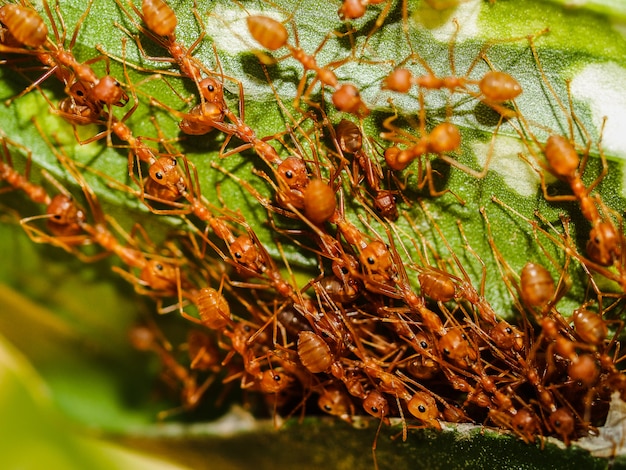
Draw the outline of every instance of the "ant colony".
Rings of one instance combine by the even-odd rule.
[[[6,112],[28,114],[28,131],[0,129],[0,178],[3,192],[14,192],[31,201],[10,211],[33,242],[53,245],[88,263],[111,257],[115,272],[155,304],[155,316],[140,320],[129,333],[131,345],[159,359],[165,384],[176,393],[177,403],[159,414],[158,420],[192,412],[223,384],[235,385],[263,399],[261,408],[275,419],[314,413],[333,415],[350,424],[365,414],[374,417],[379,434],[395,418],[401,422],[403,439],[412,428],[444,429],[448,423],[468,423],[505,430],[532,444],[554,437],[567,445],[599,434],[607,418],[626,397],[626,378],[620,365],[626,274],[626,243],[622,214],[626,202],[607,186],[619,169],[606,158],[602,143],[605,121],[596,126],[574,96],[569,80],[550,68],[545,43],[561,34],[549,23],[508,38],[472,40],[467,5],[485,10],[507,7],[500,2],[460,1],[447,10],[445,40],[419,23],[419,15],[444,15],[440,7],[424,5],[415,13],[409,0],[339,1],[319,18],[306,0],[284,8],[271,1],[194,1],[192,10],[179,11],[167,0],[107,0],[110,17],[98,17],[102,7],[89,0],[78,18],[61,2],[24,0],[0,5],[1,73],[21,85],[5,94]],[[128,226],[104,202],[108,191],[152,223]],[[509,186],[502,172],[507,159],[529,177],[526,189]],[[188,334],[173,338],[160,326],[162,315],[176,316]],[[87,36],[103,21],[108,34],[96,47]],[[100,156],[95,160],[81,157],[85,148]],[[32,102],[42,103],[39,111],[27,111]]]

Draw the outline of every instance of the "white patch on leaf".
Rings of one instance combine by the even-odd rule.
[[[254,40],[249,31],[247,23],[247,16],[260,15],[269,17],[281,22],[284,20],[283,15],[267,10],[248,10],[248,14],[238,8],[226,8],[223,4],[219,4],[210,15],[205,25],[207,34],[214,42],[217,49],[227,54],[234,55],[255,50],[262,50],[262,47]]]
[[[526,197],[535,195],[540,182],[540,178],[536,171],[531,168],[530,165],[519,157],[519,153],[524,153],[525,149],[520,141],[513,138],[499,136],[495,140],[493,149],[490,149],[491,143],[476,142],[472,144],[472,149],[477,159],[478,163],[484,167],[485,166],[490,150],[493,154],[489,166],[489,171],[494,171],[502,176],[506,184],[519,194]]]
[[[604,426],[598,428],[598,435],[581,438],[575,444],[590,451],[593,456],[597,457],[608,458],[620,455],[626,455],[626,403],[620,398],[620,393],[616,391],[612,395],[608,414]]]
[[[586,102],[592,111],[594,125],[599,129],[605,116],[608,118],[603,132],[602,145],[606,152],[626,159],[626,135],[623,124],[626,120],[626,91],[624,87],[626,80],[626,69],[614,63],[607,63],[603,64],[591,64],[585,67],[571,82],[571,91],[574,98]]]
[[[460,28],[457,38],[462,39],[475,37],[479,35],[478,20],[482,5],[482,0],[471,0],[467,1],[459,1],[458,5],[454,9],[450,8],[441,8],[440,10],[425,5],[418,10],[417,21],[426,26],[437,40],[443,42],[448,42],[456,30],[456,26],[453,20],[457,20],[460,26]],[[438,24],[441,18],[448,18],[441,25],[434,27],[431,25]],[[447,5],[453,2],[442,2],[443,5]]]

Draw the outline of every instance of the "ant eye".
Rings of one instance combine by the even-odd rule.
[[[558,420],[557,419],[554,423],[554,426],[557,428],[559,428],[561,425],[560,421]]]
[[[368,264],[373,265],[375,264],[375,259],[371,257],[367,258],[367,260]]]
[[[213,85],[208,85],[208,88],[207,86],[208,91],[213,92],[215,89]]]
[[[446,347],[445,349],[444,347],[443,352],[446,356],[449,356],[451,354],[449,350]]]
[[[61,215],[57,214],[55,214],[54,216],[53,214],[53,219],[57,220],[61,220],[62,219]]]
[[[78,96],[83,97],[84,95],[84,94],[82,90],[78,90],[76,93]]]
[[[423,349],[425,349],[429,346],[428,345],[426,341],[422,341],[421,340],[420,345]]]
[[[333,408],[329,405],[324,405],[324,410],[328,412],[330,412],[332,409]]]
[[[349,270],[345,267],[343,267],[342,266],[341,271],[343,274],[348,274]]]
[[[420,405],[419,404],[418,409],[420,413],[424,413],[426,412],[426,408],[422,405]]]
[[[162,265],[159,263],[158,262],[155,266],[155,267],[157,270],[162,271],[164,269]]]
[[[237,253],[234,253],[235,258],[240,259],[242,258],[242,254],[239,252],[235,252]]]
[[[372,413],[377,414],[378,412],[378,408],[374,406],[372,407],[371,408]]]
[[[158,180],[162,180],[163,178],[163,174],[161,172],[157,172],[156,171],[155,176]]]
[[[512,329],[509,327],[508,326],[505,330],[506,333],[508,334],[512,334]]]

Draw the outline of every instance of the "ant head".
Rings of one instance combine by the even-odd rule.
[[[47,209],[47,215],[50,217],[48,225],[53,224],[59,227],[65,227],[69,225],[75,225],[77,226],[85,222],[86,218],[84,212],[78,206],[75,201],[71,196],[63,194],[58,194],[53,197]]]
[[[96,100],[102,104],[105,104],[119,106],[123,106],[127,103],[129,98],[122,88],[120,83],[116,79],[109,75],[106,75],[100,79],[96,85],[92,88],[91,92]]]
[[[387,400],[382,393],[376,390],[371,390],[367,395],[362,404],[365,411],[372,416],[379,419],[384,420],[386,419],[390,412],[390,408]]]
[[[407,404],[408,411],[415,417],[428,425],[431,425],[440,428],[440,426],[437,420],[439,413],[435,400],[432,396],[425,392],[416,392]]]
[[[159,185],[168,186],[168,187],[177,185],[181,181],[182,177],[178,170],[177,171],[178,161],[173,157],[169,157],[165,156],[158,159],[150,166],[149,171],[150,178]]]
[[[361,252],[360,257],[362,266],[369,272],[378,273],[383,273],[389,270],[393,266],[391,254],[387,246],[381,241],[375,240],[366,246]]]
[[[601,222],[592,228],[586,248],[588,257],[593,261],[604,266],[610,266],[620,253],[620,242],[619,237],[613,224],[606,222]]]
[[[333,416],[338,416],[342,419],[348,421],[350,420],[350,416],[353,411],[353,405],[348,395],[344,392],[337,388],[330,388],[325,390],[318,398],[318,405],[321,410]]]
[[[277,168],[277,174],[281,181],[290,189],[302,189],[308,185],[309,181],[306,165],[302,159],[294,156],[286,158]]]
[[[176,284],[179,275],[176,267],[158,260],[148,260],[141,272],[139,277],[147,286],[156,291],[170,291]]]
[[[223,88],[222,84],[213,78],[209,77],[204,79],[199,82],[198,86],[205,100],[209,103],[220,104],[224,104]]]

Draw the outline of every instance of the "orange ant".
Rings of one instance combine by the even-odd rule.
[[[42,175],[56,187],[59,193],[52,198],[43,186],[31,182],[27,176],[23,175],[12,166],[8,145],[18,148],[27,153],[28,157],[26,168],[26,174],[30,173],[30,164],[32,156],[31,151],[5,137],[0,136],[1,144],[6,161],[0,159],[0,180],[6,181],[13,189],[23,191],[33,202],[46,205],[46,214],[41,216],[34,216],[22,219],[20,223],[30,238],[35,242],[50,243],[72,253],[79,254],[74,250],[74,246],[83,245],[89,241],[82,229],[82,225],[86,217],[84,211],[78,205],[67,190],[47,172],[43,170]],[[32,221],[43,218],[47,219],[46,227],[50,234],[45,234],[31,225]]]
[[[235,114],[229,107],[224,97],[223,86],[220,82],[211,77],[204,78],[197,84],[201,94],[201,103],[195,106],[187,113],[180,112],[150,96],[150,103],[163,108],[182,119],[179,125],[182,132],[189,135],[203,135],[215,129],[227,135],[220,149],[220,157],[224,158],[251,148],[265,161],[271,164],[278,164],[282,162],[277,152],[267,141],[274,137],[259,138],[254,130],[245,123],[244,92],[242,83],[234,78],[221,74],[222,78],[230,79],[236,82],[239,88],[239,115]],[[227,150],[228,145],[234,136],[245,143],[235,148]]]
[[[394,247],[392,238],[388,237],[391,243],[390,247],[379,239],[368,241],[368,237],[353,224],[341,216],[339,210],[329,222],[335,223],[339,231],[348,243],[356,247],[360,251],[359,258],[363,273],[353,273],[364,280],[364,285],[368,291],[379,293],[392,298],[400,298],[406,303],[410,310],[419,314],[424,322],[430,330],[442,335],[445,330],[439,317],[425,306],[425,301],[414,293],[408,279],[403,263]]]
[[[565,232],[561,233],[536,210],[535,216],[544,222],[554,233],[552,233],[544,229],[539,225],[538,221],[529,219],[496,197],[492,195],[492,201],[507,209],[515,214],[523,220],[530,224],[534,232],[539,232],[549,240],[556,246],[561,248],[568,258],[573,258],[578,261],[580,265],[588,276],[590,283],[597,295],[601,306],[602,300],[605,296],[615,297],[620,295],[610,293],[602,292],[593,277],[591,272],[596,272],[604,277],[617,283],[622,290],[626,287],[626,279],[623,273],[619,271],[617,272],[608,269],[604,266],[583,256],[579,253],[574,245],[569,232],[569,219],[565,217],[561,218]],[[561,280],[559,284],[566,281],[565,277],[561,275]],[[561,287],[557,287],[557,292],[560,292]]]
[[[439,336],[443,336],[446,332],[441,319],[438,314],[428,308],[423,297],[417,295],[413,290],[409,281],[407,272],[404,264],[393,244],[392,238],[388,238],[392,241],[390,252],[396,268],[397,269],[395,281],[400,297],[405,303],[411,312],[414,312],[420,315],[422,322],[427,331]]]
[[[185,75],[198,83],[201,79],[201,71],[203,67],[191,54],[203,40],[205,33],[203,27],[200,35],[192,45],[188,48],[177,42],[175,31],[177,24],[177,18],[175,12],[162,0],[142,0],[141,12],[133,3],[129,3],[133,10],[148,28],[147,30],[135,22],[119,0],[115,1],[137,29],[165,48],[171,55],[173,59],[148,57],[152,60],[175,62]],[[198,22],[202,23],[199,15],[194,5],[193,12]],[[146,55],[139,41],[135,38],[140,51]]]
[[[267,152],[272,152],[258,142],[255,134],[243,121],[243,88],[240,82],[230,77],[221,76],[230,79],[238,83],[240,95],[239,118],[230,111],[224,99],[222,84],[213,78],[209,77],[202,79],[201,70],[208,75],[214,75],[191,55],[193,51],[201,42],[205,34],[204,27],[196,6],[192,10],[202,30],[200,35],[189,49],[176,41],[175,34],[177,19],[173,10],[163,0],[142,0],[142,12],[131,3],[131,7],[134,11],[150,29],[146,30],[136,22],[120,3],[116,0],[118,4],[130,19],[135,27],[168,50],[173,59],[147,57],[151,60],[168,61],[176,62],[183,74],[192,79],[196,84],[200,93],[201,103],[197,105],[187,114],[183,115],[183,119],[180,123],[180,127],[183,132],[190,135],[203,135],[215,128],[227,133],[228,137],[222,147],[222,151],[227,145],[232,135],[236,135],[253,147],[258,147]],[[147,56],[138,38],[118,25],[116,25],[134,39],[143,55]],[[223,121],[226,116],[231,120],[233,127],[226,125]],[[244,149],[236,149],[232,154]]]
[[[317,402],[320,409],[330,415],[337,416],[341,419],[349,423],[352,423],[352,417],[355,413],[355,409],[349,395],[344,391],[336,387],[326,387],[320,394]]]
[[[497,318],[496,314],[484,295],[485,289],[487,270],[486,266],[484,262],[471,246],[468,241],[461,223],[457,221],[458,228],[462,239],[465,243],[465,248],[477,259],[481,266],[482,272],[480,286],[478,290],[474,287],[467,272],[434,218],[428,209],[424,201],[420,201],[421,207],[450,253],[451,254],[455,264],[462,273],[463,279],[457,277],[446,273],[445,276],[456,285],[454,299],[464,299],[476,308],[481,319],[486,322],[492,325],[496,324]],[[451,286],[447,281],[442,284],[440,282],[432,283],[439,289],[440,287],[447,286],[443,292],[451,293]],[[434,270],[436,276],[445,273],[440,270]],[[414,229],[418,230],[413,221],[411,223]],[[425,275],[428,275],[428,271],[433,268],[426,269]],[[428,287],[431,281],[424,283]],[[424,281],[429,278],[423,277]]]
[[[549,201],[566,201],[573,200],[579,203],[583,216],[591,223],[592,227],[587,245],[587,254],[591,260],[604,266],[609,266],[615,264],[619,267],[623,264],[623,245],[626,243],[618,228],[609,216],[609,212],[598,195],[590,196],[591,191],[597,186],[606,175],[608,167],[599,142],[600,156],[604,168],[598,178],[588,186],[583,183],[581,175],[584,170],[588,156],[588,148],[585,154],[585,160],[581,161],[573,144],[565,138],[555,133],[549,137],[543,150],[548,162],[548,171],[569,184],[574,194],[570,196],[566,195],[554,196],[548,194],[544,174],[539,172],[545,199]],[[603,209],[604,215],[600,214],[599,208]],[[617,215],[620,225],[621,217]]]
[[[282,297],[292,299],[296,304],[301,305],[303,300],[298,292],[290,283],[285,280],[267,251],[256,235],[240,217],[232,215],[227,216],[245,228],[246,233],[236,236],[228,225],[224,222],[223,218],[213,216],[205,201],[199,193],[199,185],[196,189],[197,195],[186,189],[182,192],[184,196],[192,205],[192,213],[201,220],[207,223],[217,237],[223,240],[227,245],[230,258],[217,249],[218,253],[226,261],[233,265],[241,275],[248,277],[254,277],[267,280],[272,288]],[[213,246],[205,234],[199,234],[202,240]],[[308,311],[309,307],[303,306],[304,313]],[[247,284],[251,288],[253,284]]]
[[[263,334],[263,329],[257,329],[249,322],[241,321],[235,323],[232,332],[227,330],[223,333],[231,339],[232,350],[221,363],[224,365],[229,361],[234,353],[239,354],[242,358],[245,371],[244,377],[242,380],[242,388],[255,388],[263,393],[270,394],[274,394],[277,398],[279,393],[286,391],[293,381],[293,377],[287,373],[273,367],[271,360],[273,356],[270,351],[262,356],[257,357],[255,351],[256,347],[261,346],[258,343],[259,336]],[[261,362],[268,361],[269,369],[261,370]],[[237,374],[226,378],[225,382],[231,381],[240,376],[242,374]],[[247,382],[245,373],[252,377],[253,383]]]
[[[158,419],[162,420],[171,415],[184,411],[189,411],[198,406],[203,395],[215,379],[216,356],[208,357],[214,353],[208,350],[208,336],[198,331],[191,330],[188,339],[188,348],[191,361],[189,368],[183,365],[176,359],[171,350],[171,345],[163,338],[161,333],[156,329],[156,325],[147,326],[137,325],[130,330],[130,342],[139,351],[151,351],[157,354],[163,366],[163,375],[175,380],[180,388],[182,404],[176,408],[159,412]],[[214,372],[199,386],[197,375],[191,370],[210,371]]]
[[[72,54],[71,50],[76,40],[79,27],[87,16],[91,7],[93,0],[91,0],[85,12],[80,19],[70,42],[69,49],[65,49],[63,45],[65,38],[65,26],[61,20],[64,34],[60,35],[48,3],[44,0],[44,7],[51,23],[56,41],[55,45],[48,37],[48,30],[41,16],[33,8],[19,5],[5,5],[0,8],[0,20],[17,40],[28,47],[32,47],[36,56],[44,65],[51,66],[51,70],[24,91],[19,96],[27,92],[53,73],[57,74],[63,81],[70,96],[82,104],[88,102],[93,111],[99,114],[103,105],[125,106],[128,98],[118,81],[109,75],[99,78],[91,68],[89,64],[95,60],[79,63]],[[87,85],[82,90],[87,92],[83,96],[79,93],[72,94],[72,86],[75,82]],[[69,75],[61,71],[60,67],[66,67],[73,72]],[[28,52],[16,50],[15,52]]]
[[[544,174],[539,172],[545,199],[549,201],[577,201],[583,215],[592,225],[587,246],[587,254],[592,261],[603,266],[615,265],[621,273],[624,262],[623,246],[626,242],[621,225],[622,221],[620,214],[612,214],[603,203],[599,195],[591,196],[591,192],[596,188],[608,173],[608,167],[601,143],[606,117],[602,124],[597,145],[602,167],[601,172],[593,182],[587,186],[583,182],[582,177],[585,170],[591,147],[591,137],[574,111],[569,80],[567,84],[569,112],[546,76],[540,61],[538,53],[532,38],[529,38],[532,53],[539,70],[541,77],[560,108],[567,116],[570,138],[552,133],[543,146],[529,129],[530,137],[547,158],[547,165],[539,163],[545,169],[569,185],[573,194],[556,196],[548,194]],[[587,142],[584,149],[584,157],[580,159],[574,140],[574,128],[575,124],[582,133]],[[531,145],[526,145],[537,161],[536,152]],[[618,220],[617,226],[612,219],[611,214]],[[520,133],[523,139],[525,134]],[[600,210],[605,213],[602,216]]]
[[[289,48],[289,54],[276,60],[280,61],[292,57],[303,65],[305,72],[298,85],[296,99],[293,105],[298,109],[300,97],[307,98],[318,79],[322,84],[334,89],[332,97],[333,103],[338,110],[350,113],[363,118],[369,114],[369,110],[361,98],[358,90],[353,84],[346,84],[340,85],[334,72],[328,67],[336,67],[344,63],[346,59],[330,64],[326,67],[322,67],[317,64],[315,56],[324,45],[328,38],[323,41],[312,55],[307,54],[299,47],[297,32],[295,46],[288,43],[288,32],[283,24],[269,17],[256,15],[247,17],[248,28],[254,39],[265,48],[274,51],[284,47]],[[305,91],[306,75],[307,70],[313,70],[317,74]]]
[[[158,257],[152,258],[148,255],[134,246],[130,247],[121,244],[115,235],[106,226],[113,221],[104,214],[95,194],[75,165],[62,151],[52,145],[42,132],[49,147],[66,170],[77,182],[82,190],[89,205],[95,224],[88,224],[85,215],[77,222],[82,232],[86,234],[91,242],[103,248],[105,252],[114,254],[120,258],[125,265],[141,270],[138,278],[117,267],[112,268],[134,284],[136,290],[140,293],[158,297],[169,296],[178,296],[178,303],[181,315],[188,317],[182,309],[182,299],[184,295],[194,301],[195,293],[191,288],[187,279],[183,277],[178,266],[169,260]],[[39,128],[36,120],[35,125]]]
[[[199,179],[194,166],[185,159],[186,175],[180,171],[176,158],[171,157],[160,157],[150,168],[150,181],[154,181],[167,192],[159,195],[169,194],[175,198],[183,197],[191,204],[190,208],[172,211],[176,213],[191,213],[207,224],[207,228],[211,228],[216,236],[226,242],[231,255],[230,262],[243,274],[262,278],[268,277],[273,287],[282,295],[286,297],[294,296],[294,290],[282,277],[269,255],[253,232],[249,228],[247,234],[236,237],[222,218],[212,215],[217,209],[210,205],[202,196],[200,192]],[[189,184],[191,180],[190,165],[194,172],[195,188]],[[172,199],[157,197],[153,199],[163,202],[168,202]],[[201,235],[202,239],[212,245],[206,236]],[[244,223],[239,219],[237,223]]]
[[[425,130],[426,118],[423,96],[420,92],[419,132],[421,137],[418,139],[410,133],[391,124],[399,117],[397,111],[394,106],[394,115],[384,120],[383,125],[388,131],[381,133],[381,137],[394,143],[391,147],[387,148],[384,153],[385,160],[389,168],[396,171],[402,171],[414,160],[419,158],[417,187],[420,191],[427,185],[431,196],[437,197],[449,192],[464,206],[465,202],[448,188],[440,191],[435,188],[432,167],[429,159],[422,160],[421,157],[432,153],[445,162],[477,178],[483,178],[486,169],[479,173],[445,154],[460,149],[461,141],[461,135],[458,127],[449,122],[443,122],[434,127],[428,135]],[[396,145],[398,143],[410,145],[407,149],[402,149]]]
[[[162,27],[167,34],[163,36],[157,36],[136,23],[128,11],[116,0],[119,6],[126,14],[135,27],[164,47],[169,51],[173,59],[147,57],[151,60],[173,61],[178,64],[183,74],[193,79],[199,91],[201,102],[195,106],[187,113],[180,112],[162,103],[150,96],[151,105],[157,105],[182,118],[179,126],[184,133],[191,135],[204,135],[215,128],[227,134],[228,138],[223,145],[222,150],[227,146],[232,135],[236,135],[246,142],[252,142],[256,146],[267,152],[268,156],[270,151],[260,143],[256,142],[257,138],[253,131],[243,123],[243,103],[240,99],[240,118],[230,111],[224,98],[222,84],[211,77],[201,78],[201,70],[208,75],[214,74],[191,56],[191,52],[195,49],[204,36],[204,32],[192,46],[188,49],[176,42],[173,30],[177,21],[174,12],[163,2],[159,0],[143,2],[144,15],[131,3],[134,11],[142,20],[153,27],[158,29]],[[137,37],[120,25],[116,24],[118,28],[134,39],[141,53],[146,56],[144,49]],[[120,58],[107,53],[97,46],[102,53],[121,62],[125,68],[130,65],[124,57]],[[243,96],[243,89],[240,82],[222,74],[222,78],[228,78],[237,82],[241,96]],[[225,116],[232,120],[232,125],[224,122]],[[199,15],[194,7],[195,18],[201,23]],[[131,66],[140,70],[145,70],[137,66]]]
[[[263,139],[258,138],[254,130],[245,123],[244,112],[244,95],[243,86],[240,81],[220,73],[221,77],[236,82],[239,90],[239,116],[232,112],[225,101],[222,83],[211,77],[201,78],[201,69],[209,75],[215,74],[207,70],[191,56],[191,51],[196,48],[204,36],[204,31],[189,49],[176,42],[174,31],[177,22],[175,14],[162,0],[144,0],[142,4],[143,15],[135,6],[130,4],[136,14],[152,29],[158,30],[161,37],[157,37],[136,23],[124,9],[134,25],[168,50],[184,75],[194,80],[200,93],[201,103],[195,106],[187,113],[181,113],[150,97],[151,104],[157,104],[174,113],[181,116],[182,120],[179,124],[182,132],[191,135],[203,135],[215,128],[226,134],[226,138],[220,150],[220,156],[223,158],[250,148],[254,150],[265,160],[275,164],[280,160],[275,150]],[[234,135],[245,143],[234,149],[224,151]],[[138,39],[118,25],[122,29],[130,36],[134,38],[140,50],[145,55]],[[202,24],[201,18],[194,7],[194,14],[198,22]],[[168,60],[163,57],[156,60]],[[226,117],[230,122],[225,122]]]
[[[544,437],[541,433],[541,428],[539,418],[531,409],[525,407],[515,411],[515,413],[509,412],[503,412],[495,409],[489,410],[489,418],[496,424],[501,427],[508,428],[516,435],[522,439],[526,444],[535,443],[537,436]]]
[[[397,219],[398,215],[396,202],[396,198],[392,191],[382,189],[381,182],[383,176],[380,168],[366,152],[363,148],[363,135],[361,129],[355,124],[350,121],[343,119],[335,128],[336,139],[340,152],[354,155],[353,168],[353,173],[356,175],[359,168],[364,172],[364,177],[369,187],[374,193],[373,200],[375,209],[383,217],[393,220]],[[358,185],[357,176],[355,176],[354,186]]]
[[[449,42],[449,47],[448,51],[451,75],[446,77],[438,77],[429,65],[419,54],[414,52],[389,74],[383,82],[382,88],[402,93],[408,93],[414,85],[419,86],[420,94],[425,90],[437,90],[446,89],[453,93],[457,91],[462,91],[479,100],[493,109],[504,118],[518,116],[517,112],[502,105],[506,102],[512,101],[522,93],[522,87],[512,76],[505,72],[491,70],[485,73],[480,80],[469,79],[469,77],[479,61],[483,59],[491,66],[486,56],[487,50],[497,44],[505,42],[514,42],[524,39],[531,41],[535,37],[542,35],[549,31],[547,28],[537,33],[521,38],[516,37],[505,39],[488,41],[481,49],[463,77],[456,76],[454,53],[454,46],[460,27],[458,20],[454,20],[455,29],[452,37]],[[402,67],[402,64],[410,60],[417,60],[426,70],[426,75],[414,76],[409,69]],[[474,91],[470,86],[477,86],[479,91]]]

